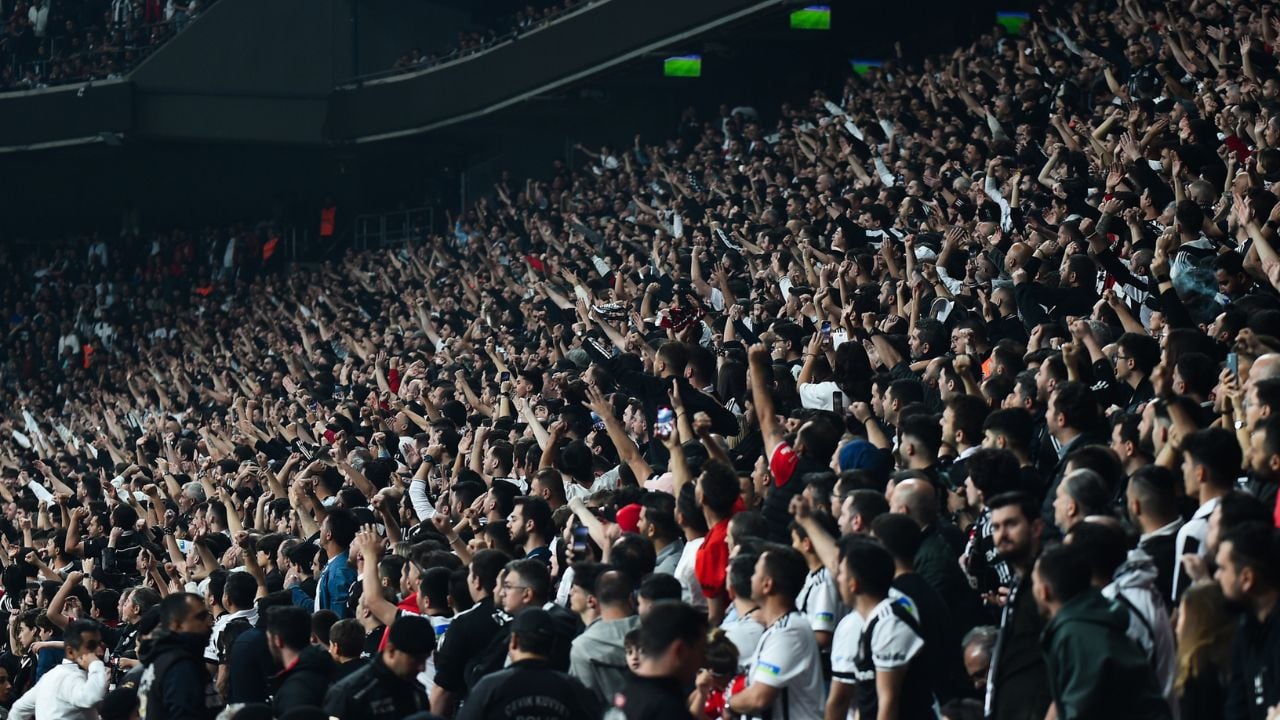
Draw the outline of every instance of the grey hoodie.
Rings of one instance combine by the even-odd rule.
[[[1151,659],[1159,688],[1168,701],[1175,720],[1178,716],[1179,705],[1174,686],[1177,663],[1175,638],[1170,620],[1156,586],[1157,570],[1151,556],[1139,549],[1129,551],[1126,561],[1117,568],[1112,582],[1102,590],[1104,596],[1118,602],[1128,610],[1130,622],[1126,633]]]
[[[610,621],[598,620],[573,641],[570,654],[570,673],[602,699],[610,699],[621,690],[630,676],[623,640],[625,635],[640,624],[639,616],[633,615],[622,619]]]

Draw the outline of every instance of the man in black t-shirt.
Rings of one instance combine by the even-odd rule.
[[[639,643],[641,659],[633,677],[614,700],[615,706],[622,710],[628,720],[651,720],[656,717],[665,720],[691,720],[685,689],[691,685],[704,660],[708,627],[705,613],[677,601],[662,601],[654,604],[641,621]]]
[[[486,676],[476,684],[458,716],[458,720],[501,720],[517,717],[533,720],[593,720],[600,715],[598,701],[592,693],[575,678],[551,668],[547,662],[555,646],[558,631],[557,622],[548,611],[539,608],[527,608],[519,613],[510,624],[508,651],[509,665],[503,670]]]
[[[475,663],[497,634],[505,621],[505,616],[494,606],[493,591],[499,575],[510,557],[498,550],[482,550],[474,555],[470,564],[467,585],[475,605],[453,617],[445,640],[435,654],[436,673],[431,694],[432,710],[438,715],[451,716],[458,701],[467,696],[466,678],[468,669]]]

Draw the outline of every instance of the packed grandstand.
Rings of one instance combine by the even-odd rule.
[[[1271,3],[1119,1],[1054,6],[934,56],[899,55],[779,107],[727,105],[717,114],[684,113],[669,137],[649,138],[619,126],[615,146],[583,149],[547,176],[502,180],[465,207],[439,207],[449,226],[384,248],[337,243],[322,263],[294,261],[277,222],[142,231],[135,222],[31,245],[0,245],[7,333],[0,337],[0,559],[7,634],[0,660],[0,701],[10,718],[543,718],[1004,719],[1151,718],[1273,720],[1280,716],[1280,505],[1280,201],[1280,15]],[[69,4],[40,0],[8,6],[11,42],[28,10]],[[6,85],[26,83],[28,58],[6,54]],[[157,3],[97,3],[145,22]]]

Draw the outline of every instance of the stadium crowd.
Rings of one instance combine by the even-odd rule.
[[[0,660],[0,699],[11,718],[720,718],[1215,718],[1273,720],[1280,714],[1280,552],[1275,527],[1280,461],[1280,184],[1280,16],[1272,4],[1122,0],[1039,13],[1017,38],[998,31],[942,57],[894,61],[781,110],[775,126],[746,106],[704,121],[689,111],[666,143],[586,151],[587,163],[520,184],[507,178],[429,242],[282,270],[272,227],[79,240],[69,248],[8,249],[0,451],[0,542],[7,638]]]
[[[543,0],[538,3],[530,3],[512,15],[500,19],[489,26],[481,29],[459,31],[452,43],[443,47],[433,48],[425,52],[419,47],[413,48],[397,59],[393,66],[394,70],[414,70],[421,69],[483,51],[503,41],[516,39],[521,35],[559,19],[571,11],[589,4],[588,0]]]
[[[5,30],[0,39],[0,90],[27,90],[87,81],[119,78],[139,63],[209,6],[214,0],[9,0],[0,3],[0,17],[4,18]]]

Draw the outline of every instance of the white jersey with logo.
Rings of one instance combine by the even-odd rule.
[[[772,718],[794,720],[820,720],[823,716],[825,698],[822,671],[823,664],[813,629],[804,615],[797,611],[792,611],[766,628],[757,645],[748,680],[748,684],[763,683],[779,690],[772,709]]]

